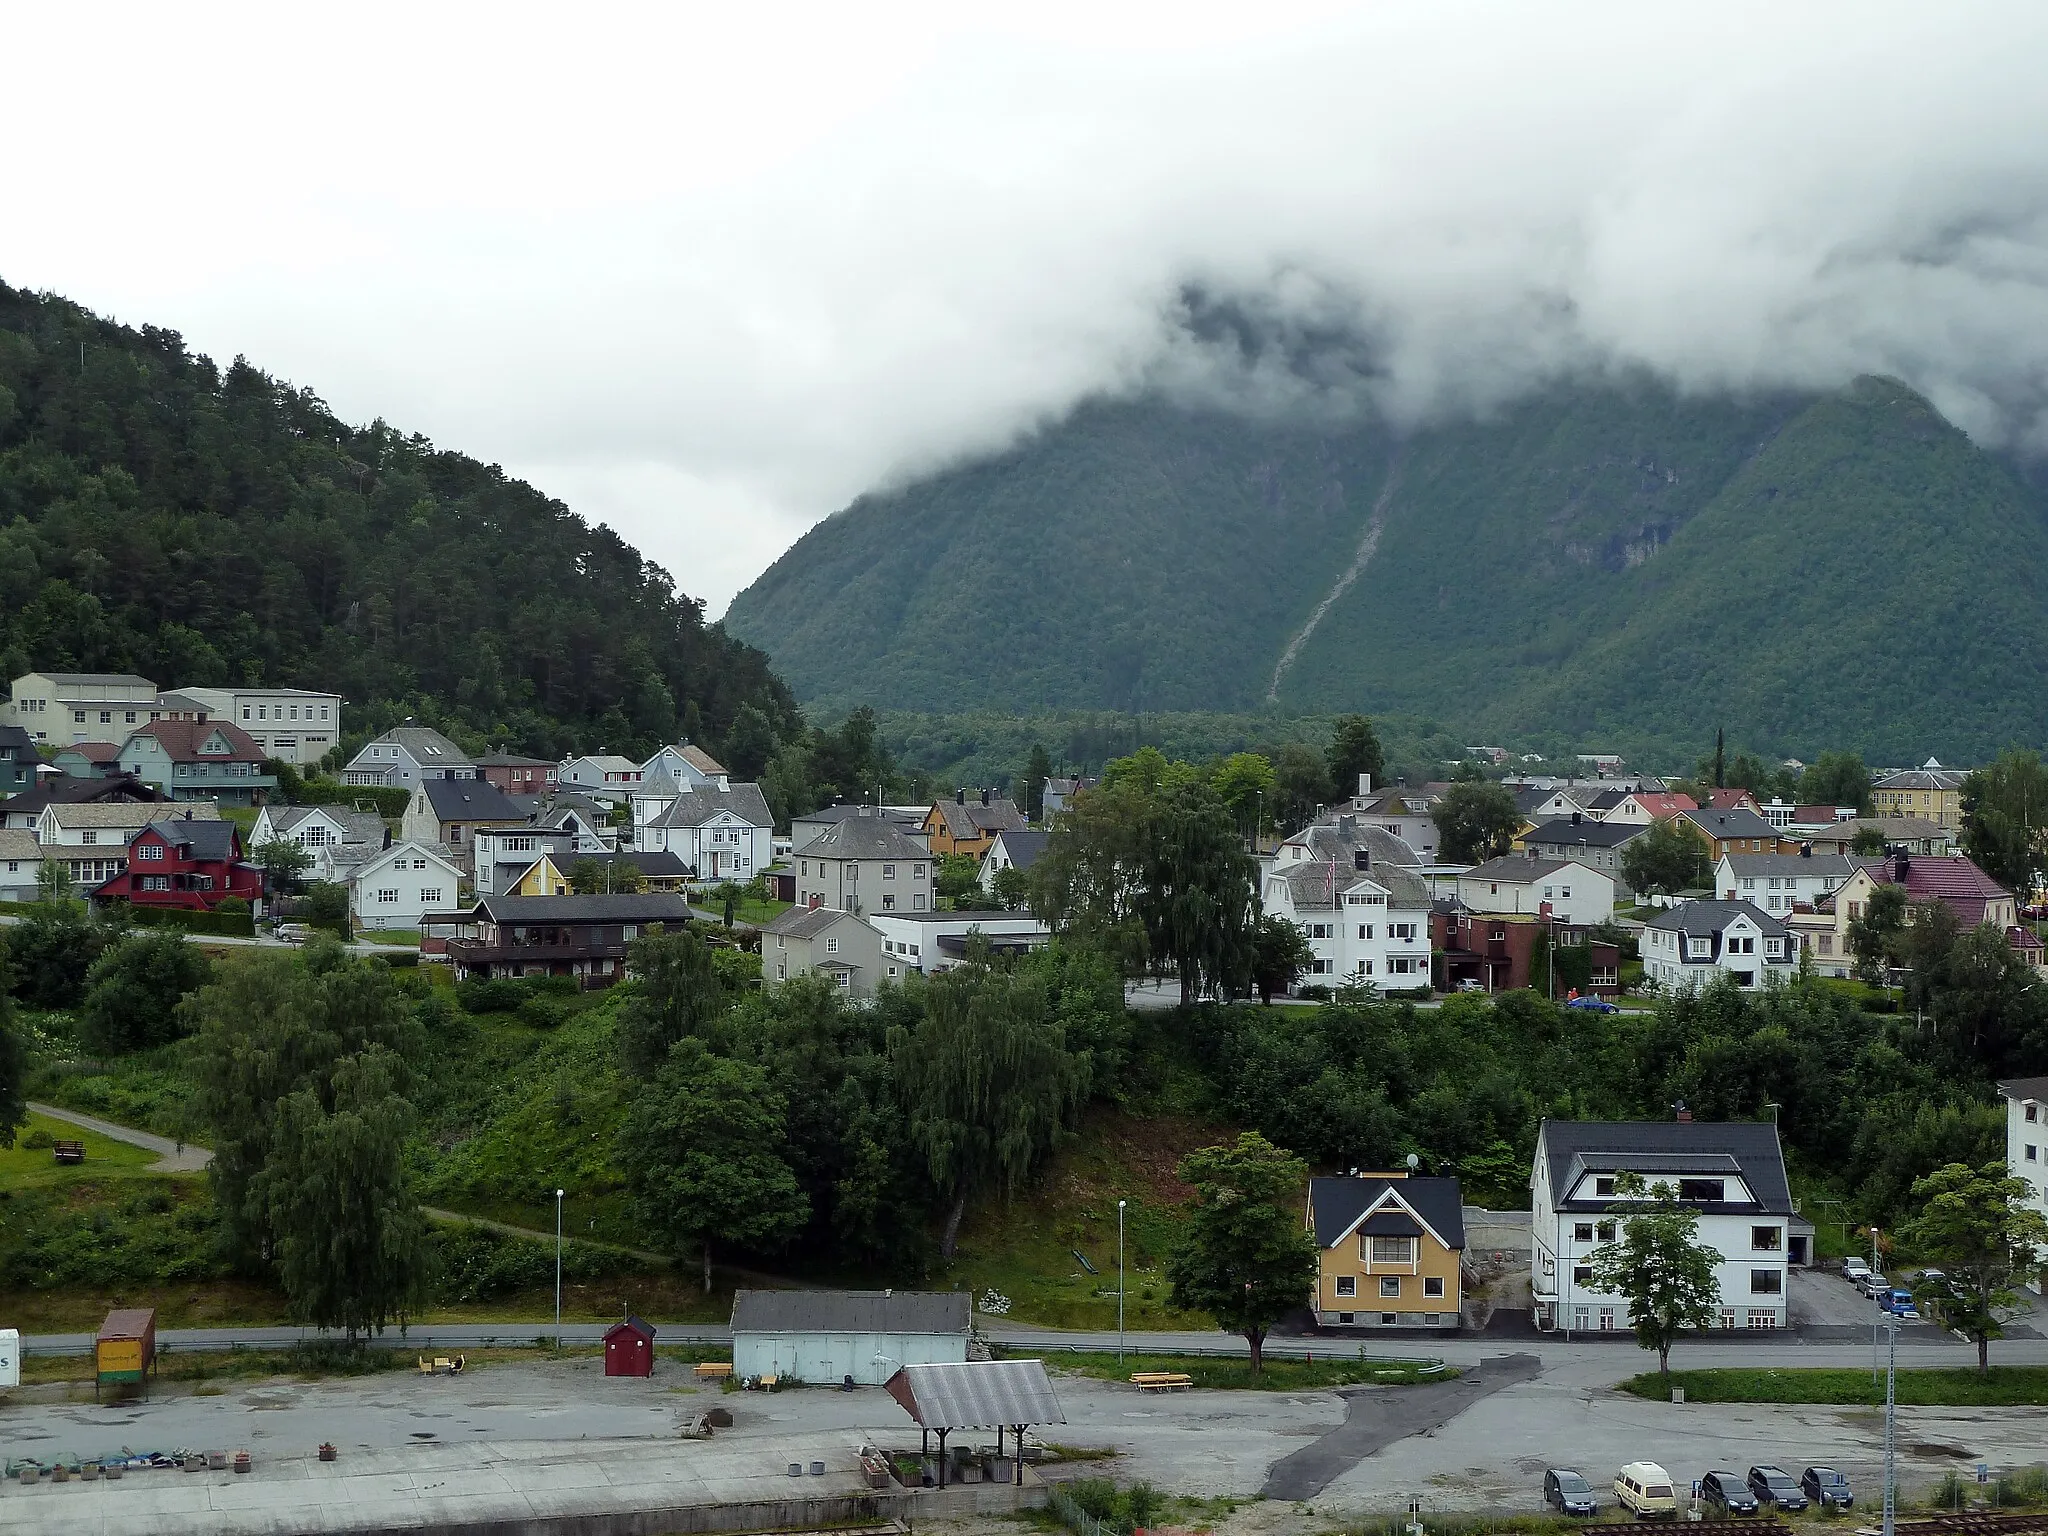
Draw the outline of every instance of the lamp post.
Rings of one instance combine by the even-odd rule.
[[[1120,1367],[1123,1362],[1125,1327],[1125,1278],[1124,1235],[1126,1200],[1120,1198],[1118,1202],[1118,1299],[1117,1303],[1118,1319],[1118,1361]]]
[[[555,1319],[557,1327],[556,1342],[557,1351],[561,1346],[562,1262],[563,1254],[563,1202],[565,1191],[560,1187],[556,1190],[557,1206],[557,1240],[555,1274]]]
[[[1872,1327],[1873,1357],[1873,1384],[1878,1374],[1878,1343],[1879,1319],[1882,1314],[1882,1308],[1875,1308],[1876,1294],[1874,1289],[1871,1293],[1874,1306]],[[1874,1274],[1882,1272],[1879,1257],[1879,1229],[1873,1225],[1871,1229],[1871,1270]]]
[[[1885,1451],[1882,1528],[1883,1536],[1896,1536],[1895,1417],[1896,1342],[1899,1320],[1896,1314],[1887,1313],[1887,1328],[1890,1346],[1886,1378],[1885,1419]]]

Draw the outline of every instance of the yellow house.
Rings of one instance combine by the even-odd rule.
[[[554,863],[551,855],[543,854],[512,885],[506,894],[513,896],[551,896],[575,894],[567,875]]]
[[[1399,1173],[1371,1173],[1311,1179],[1306,1219],[1320,1251],[1317,1292],[1311,1305],[1319,1325],[1370,1328],[1458,1328],[1461,1322],[1464,1231],[1461,1189],[1455,1177],[1417,1177]]]
[[[1931,758],[1922,768],[1887,775],[1873,782],[1871,794],[1875,814],[1879,816],[1914,817],[1953,831],[1961,826],[1960,794],[1966,775],[1960,772],[1943,768]]]

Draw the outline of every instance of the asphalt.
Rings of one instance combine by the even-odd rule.
[[[213,1154],[210,1149],[191,1143],[177,1141],[117,1124],[75,1111],[31,1101],[28,1107],[32,1112],[94,1132],[105,1137],[156,1152],[160,1158],[150,1171],[173,1173],[201,1171],[211,1162]]]

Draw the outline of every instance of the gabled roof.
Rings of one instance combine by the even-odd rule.
[[[1027,827],[1027,820],[1011,799],[996,797],[984,806],[977,796],[970,796],[964,804],[951,799],[934,802],[932,813],[941,819],[949,836],[956,839],[972,841],[993,832]]]
[[[0,723],[0,757],[24,752],[30,755],[36,754],[33,740],[25,728],[16,725]]]
[[[742,1289],[735,1291],[730,1326],[734,1333],[918,1334],[965,1335],[971,1330],[968,1292],[788,1290]]]
[[[0,814],[31,816],[51,805],[76,805],[90,803],[168,803],[169,795],[128,773],[102,776],[59,775],[46,777],[34,787],[0,802]]]
[[[685,744],[679,750],[681,757],[700,773],[714,777],[727,775],[727,770],[707,753],[695,745]]]
[[[1704,809],[1681,813],[1684,817],[1716,839],[1753,838],[1778,838],[1782,833],[1756,812],[1745,809]]]
[[[548,769],[556,766],[553,762],[508,752],[498,752],[478,756],[473,761],[476,767],[495,767]]]
[[[1356,813],[1346,812],[1311,824],[1288,840],[1289,844],[1306,848],[1312,860],[1355,867],[1357,853],[1362,850],[1367,854],[1369,867],[1376,870],[1383,865],[1418,867],[1421,861],[1413,846],[1397,835],[1361,819]]]
[[[1404,1206],[1450,1249],[1462,1250],[1465,1238],[1460,1184],[1455,1177],[1366,1175],[1346,1177],[1319,1177],[1311,1180],[1310,1203],[1314,1216],[1316,1241],[1326,1249],[1345,1239],[1376,1211],[1400,1212]],[[1416,1235],[1412,1232],[1399,1232],[1391,1222],[1378,1235]]]
[[[687,900],[679,893],[647,893],[643,894],[573,895],[539,897],[485,896],[477,899],[470,911],[499,924],[532,923],[599,924],[619,923],[680,925],[691,916]]]
[[[1757,811],[1759,807],[1752,792],[1742,788],[1713,788],[1708,791],[1708,800],[1706,808],[1714,811],[1745,810]]]
[[[1687,794],[1669,791],[1646,791],[1636,792],[1625,797],[1641,806],[1653,819],[1661,820],[1667,817],[1698,809],[1697,803]]]
[[[425,766],[444,767],[474,766],[466,753],[442,733],[429,727],[408,725],[391,729],[364,746],[352,762],[366,760],[371,746],[399,746],[413,759]]]
[[[1693,937],[1707,937],[1722,932],[1738,917],[1748,918],[1764,936],[1783,937],[1790,932],[1781,922],[1746,900],[1695,900],[1667,909],[1644,925],[1648,928],[1680,932]]]
[[[161,802],[121,802],[115,803],[54,804],[48,808],[57,825],[67,829],[138,829],[166,816],[165,804]],[[220,821],[218,810],[210,800],[181,803],[175,813],[181,820]]]
[[[774,818],[758,784],[741,783],[722,790],[705,786],[679,794],[654,822],[655,826],[671,828],[701,826],[723,812],[729,812],[755,827],[772,827]]]
[[[1505,883],[1531,883],[1554,874],[1561,870],[1570,871],[1576,867],[1568,860],[1534,857],[1523,854],[1509,854],[1473,867],[1461,873],[1458,879]]]
[[[898,829],[894,823],[883,817],[870,814],[844,818],[821,831],[798,851],[799,856],[827,859],[863,859],[928,860],[931,856],[923,846]]]
[[[1428,909],[1432,900],[1426,884],[1411,870],[1395,864],[1377,864],[1369,871],[1362,871],[1349,864],[1307,861],[1274,869],[1271,876],[1286,881],[1295,911],[1334,910],[1340,903],[1339,899],[1357,888],[1370,886],[1387,892],[1389,909]]]
[[[1767,1122],[1650,1121],[1632,1122],[1581,1122],[1544,1119],[1539,1129],[1538,1156],[1546,1160],[1551,1193],[1564,1210],[1606,1209],[1606,1200],[1564,1201],[1563,1194],[1573,1184],[1575,1163],[1582,1169],[1675,1173],[1737,1171],[1757,1199],[1761,1213],[1791,1215],[1792,1203],[1776,1126]],[[1643,1166],[1645,1157],[1658,1160],[1659,1166]]]
[[[834,908],[820,906],[815,908],[798,906],[786,909],[764,926],[762,932],[784,937],[808,939],[823,933],[842,919],[858,923],[862,920],[853,914]]]
[[[165,841],[186,851],[186,856],[200,861],[223,862],[235,859],[238,832],[234,823],[216,820],[188,819],[178,816],[158,819],[144,828],[144,833],[155,833],[163,837]]]
[[[1021,871],[1029,870],[1041,855],[1049,840],[1049,833],[1024,829],[1008,829],[997,834],[997,838],[1012,866]]]
[[[91,763],[98,765],[117,763],[123,749],[117,743],[89,741],[73,743],[58,750],[58,756],[67,753],[76,753]]]
[[[456,865],[444,850],[430,843],[414,839],[395,841],[389,846],[363,850],[359,858],[336,861],[348,865],[350,881],[368,874],[392,859],[422,856],[431,858],[448,871],[461,875],[460,866]]]
[[[2048,1075],[1999,1081],[1997,1091],[2008,1100],[2032,1099],[2038,1101],[2048,1100]]]
[[[173,762],[262,762],[267,755],[245,731],[225,721],[184,721],[160,720],[140,727],[129,736],[128,745],[140,738],[152,738],[158,743]],[[201,748],[218,735],[230,749],[227,753],[203,753]]]
[[[99,687],[116,686],[155,689],[156,685],[150,680],[131,674],[117,674],[44,671],[28,675],[40,676],[59,689],[72,686],[94,686]]]
[[[564,766],[565,770],[580,764],[586,764],[604,774],[637,774],[640,765],[625,757],[617,754],[601,753],[572,758]]]
[[[653,760],[653,767],[642,770],[639,784],[635,788],[635,800],[652,800],[675,796],[683,793],[683,785],[667,755],[658,755]]]
[[[1847,878],[1857,866],[1845,855],[1738,854],[1732,852],[1724,855],[1722,859],[1738,877]]]
[[[422,779],[418,787],[438,821],[446,823],[480,821],[521,822],[526,815],[496,786],[482,779],[439,779]]]
[[[1960,788],[1967,775],[1956,770],[1923,768],[1892,773],[1879,778],[1872,785],[1873,789],[1894,790],[1954,790]]]
[[[1959,920],[1971,927],[1984,920],[1986,905],[1992,901],[2011,900],[2013,895],[1965,855],[1959,853],[1935,855],[1902,855],[1858,863],[1875,884],[1901,884],[1911,899],[1938,900],[1955,911]]]
[[[0,861],[41,861],[45,852],[32,831],[26,828],[0,828]]]
[[[1615,848],[1650,829],[1638,823],[1559,819],[1540,824],[1524,835],[1525,844],[1531,846],[1600,849]]]
[[[688,875],[690,869],[678,855],[664,851],[641,852],[631,851],[579,852],[569,848],[555,856],[556,868],[566,876],[571,873],[574,867],[587,859],[601,866],[623,863],[651,878],[681,878]]]

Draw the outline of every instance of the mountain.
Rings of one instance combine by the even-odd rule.
[[[271,684],[342,692],[350,743],[412,714],[477,747],[486,741],[549,756],[571,750],[647,751],[682,734],[716,745],[746,706],[748,729],[792,737],[800,725],[793,699],[760,652],[734,640],[623,540],[496,468],[383,424],[345,425],[312,392],[275,381],[239,358],[223,372],[170,331],[115,325],[63,300],[0,287],[0,679],[34,669],[138,672],[164,685]]]
[[[2043,506],[2025,481],[1897,381],[1867,378],[1835,393],[1685,396],[1645,380],[1557,386],[1489,415],[1398,433],[1381,421],[1296,425],[1150,400],[1091,403],[1013,450],[856,503],[815,527],[731,605],[726,627],[764,649],[807,702],[920,711],[1068,709],[1393,712],[1456,722],[1474,739],[1568,738],[1584,746],[1695,743],[1721,722],[1747,746],[1811,755],[1825,745],[1859,749],[1879,759],[1975,758],[2048,735],[2043,658]]]

